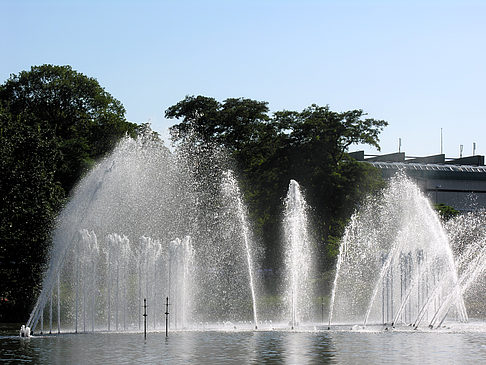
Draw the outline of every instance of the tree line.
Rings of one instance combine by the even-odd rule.
[[[120,139],[127,134],[135,138],[147,132],[147,125],[138,125],[126,120],[124,106],[101,87],[97,81],[66,66],[42,65],[12,76],[0,86],[0,185],[1,189],[0,226],[0,321],[25,321],[37,294],[49,253],[50,235],[55,219],[76,183],[98,159],[109,153]],[[290,179],[295,179],[304,187],[307,200],[313,209],[310,213],[312,231],[319,254],[320,271],[324,273],[332,269],[338,250],[338,243],[348,218],[364,196],[381,188],[383,184],[380,173],[369,164],[357,162],[345,153],[353,143],[365,143],[379,148],[379,135],[388,122],[369,118],[361,109],[335,113],[327,106],[312,105],[302,111],[279,111],[271,114],[267,102],[241,98],[230,98],[221,102],[207,96],[188,96],[166,110],[165,116],[177,123],[170,129],[172,141],[176,146],[183,144],[200,148],[215,146],[225,149],[234,161],[256,236],[260,237],[265,248],[265,267],[277,269],[282,259],[279,249],[283,203]]]

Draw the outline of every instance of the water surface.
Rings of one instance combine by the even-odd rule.
[[[415,364],[449,364],[482,363],[486,358],[486,332],[427,331],[423,332],[401,331],[388,332],[380,331],[315,331],[305,332],[283,331],[192,331],[188,332],[172,332],[167,339],[164,333],[148,333],[146,342],[141,333],[113,333],[63,334],[54,336],[35,336],[26,340],[15,336],[0,336],[0,363],[61,363],[84,364],[88,363],[119,364],[148,363],[186,364],[256,364],[260,363],[313,364],[355,364],[359,363],[390,364],[400,363]]]

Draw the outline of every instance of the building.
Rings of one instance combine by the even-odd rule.
[[[365,155],[363,150],[348,154],[359,161],[367,162],[380,169],[384,178],[389,178],[399,171],[404,171],[410,178],[414,179],[426,194],[430,197],[431,201],[437,204],[443,203],[463,212],[486,209],[486,167],[484,163],[484,156],[477,155],[473,156],[451,159],[446,158],[444,154],[422,157],[409,157],[403,152],[381,155]]]

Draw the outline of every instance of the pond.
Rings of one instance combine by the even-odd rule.
[[[416,363],[425,364],[451,364],[480,363],[486,359],[486,333],[483,326],[476,327],[471,326],[466,330],[460,327],[447,329],[414,331],[409,329],[386,331],[381,328],[374,330],[353,330],[349,329],[296,331],[284,330],[249,331],[186,331],[172,332],[167,339],[164,332],[149,332],[145,341],[142,333],[103,333],[67,334],[40,336],[23,339],[16,336],[0,336],[0,363],[16,363],[125,364],[141,363],[196,364],[245,364],[274,363],[301,364],[355,364],[359,363],[376,364]]]

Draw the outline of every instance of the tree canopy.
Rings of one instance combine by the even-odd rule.
[[[172,138],[175,143],[185,141],[189,138],[195,138],[194,142],[198,144],[213,143],[222,145],[231,151],[240,151],[253,142],[261,142],[258,138],[261,128],[269,119],[267,102],[261,102],[243,98],[230,98],[221,103],[210,97],[198,96],[188,96],[177,104],[168,108],[164,115],[168,118],[182,119],[181,123],[171,127]]]
[[[52,136],[56,141],[60,154],[56,168],[56,178],[62,185],[65,190],[69,191],[80,176],[95,160],[110,151],[121,137],[127,133],[134,135],[138,126],[125,120],[125,110],[121,103],[113,97],[101,87],[96,79],[88,77],[74,70],[69,66],[40,65],[32,67],[30,71],[23,71],[16,75],[12,75],[0,88],[0,103],[10,115],[17,116],[21,114],[29,117],[24,119],[24,123],[32,127],[51,130]]]

